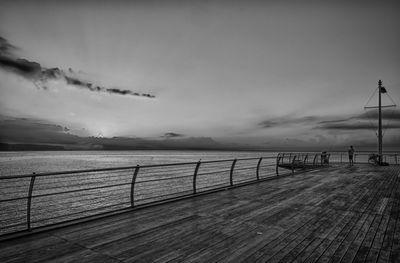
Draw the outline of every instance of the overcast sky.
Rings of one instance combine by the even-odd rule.
[[[0,78],[0,112],[3,116],[34,119],[65,126],[79,135],[123,136],[160,138],[164,133],[175,133],[190,137],[211,137],[220,141],[267,145],[279,142],[293,144],[309,143],[330,145],[377,139],[365,121],[363,108],[381,79],[394,101],[399,103],[400,93],[400,4],[396,1],[163,1],[2,1],[0,3],[0,35],[2,39]],[[385,140],[389,143],[399,140],[400,116],[392,113]]]

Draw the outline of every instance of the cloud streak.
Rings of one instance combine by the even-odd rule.
[[[332,123],[318,126],[314,127],[317,129],[332,130],[371,130],[377,128],[372,125],[373,124],[367,123],[356,123],[336,122],[338,123]],[[383,128],[387,129],[399,129],[400,127],[400,123],[390,123]]]
[[[275,128],[290,127],[296,125],[303,125],[311,127],[312,129],[333,130],[341,130],[345,131],[356,130],[369,130],[376,129],[376,123],[374,123],[378,117],[378,112],[373,111],[371,112],[366,112],[358,115],[345,118],[337,118],[330,116],[325,117],[323,116],[308,116],[296,118],[286,117],[267,120],[258,123],[258,126],[262,128]],[[400,129],[400,112],[398,111],[392,110],[383,112],[384,126],[385,129]]]
[[[182,134],[172,132],[168,132],[166,133],[162,136],[160,137],[168,139],[171,138],[175,138],[184,137],[184,135]]]
[[[103,92],[111,94],[127,95],[150,98],[155,98],[154,95],[147,93],[140,93],[125,89],[103,87],[77,77],[71,75],[75,72],[71,69],[66,72],[58,68],[44,68],[39,63],[19,58],[14,55],[14,51],[18,49],[9,43],[6,39],[0,37],[0,68],[7,71],[23,77],[31,81],[39,88],[47,90],[48,81],[53,80],[62,80],[67,84],[94,92]]]
[[[304,116],[306,117],[294,118],[288,117],[276,118],[268,120],[263,121],[258,124],[259,127],[266,128],[272,128],[277,127],[288,126],[296,124],[307,124],[314,123],[319,120],[320,120],[321,117],[313,116]]]

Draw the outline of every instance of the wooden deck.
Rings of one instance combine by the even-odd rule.
[[[351,168],[343,167],[332,167],[281,178],[148,208],[12,240],[0,242],[0,262],[7,262],[220,262],[400,262],[400,166],[380,167],[357,165]]]

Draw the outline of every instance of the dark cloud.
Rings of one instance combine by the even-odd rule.
[[[317,129],[334,130],[367,130],[376,129],[377,124],[378,112],[376,111],[369,111],[371,112],[366,112],[356,116],[350,117],[346,119],[342,119],[323,121],[318,122],[315,128]],[[385,129],[396,129],[400,128],[400,112],[392,110],[385,110],[383,113],[383,125]]]
[[[23,59],[15,59],[8,57],[4,56],[0,56],[0,67],[4,69],[23,76],[23,77],[30,78],[37,78],[41,73],[41,67],[39,63],[33,62]]]
[[[282,123],[276,121],[270,120],[265,120],[267,121],[260,122],[258,125],[264,128],[270,128],[278,126],[282,124]]]
[[[270,128],[277,127],[286,126],[294,124],[309,124],[314,122],[318,120],[319,118],[320,117],[312,116],[307,116],[303,117],[297,118],[288,117],[276,118],[268,120],[263,121],[258,124],[258,126],[260,126],[263,128]]]
[[[38,88],[47,89],[46,83],[50,80],[63,80],[69,85],[70,85],[96,92],[104,92],[112,94],[127,95],[150,98],[155,98],[155,96],[147,93],[140,93],[129,90],[116,88],[108,88],[95,85],[92,83],[75,76],[70,75],[76,75],[76,73],[73,69],[69,68],[67,72],[64,71],[58,68],[44,68],[39,63],[30,61],[25,59],[15,58],[12,53],[16,48],[10,44],[6,39],[0,37],[0,68],[7,71],[17,74],[33,82]]]
[[[400,122],[400,111],[392,109],[385,109],[382,111],[382,115],[384,119],[389,120],[399,120]],[[369,111],[362,114],[356,117],[356,118],[361,119],[370,119],[375,120],[377,119],[379,114],[378,111],[379,110],[369,110]]]
[[[343,122],[345,123],[334,123],[323,125],[322,125],[315,127],[316,129],[337,130],[370,130],[375,129],[377,128],[372,125],[374,124],[366,123],[347,123]],[[386,125],[383,127],[386,129],[399,129],[400,127],[400,123],[390,123]]]
[[[160,137],[167,138],[173,138],[182,137],[185,135],[181,134],[180,134],[172,132],[168,132],[166,133],[162,136]]]
[[[286,127],[292,125],[299,124],[310,125],[313,129],[334,130],[371,130],[376,129],[376,121],[378,117],[377,111],[373,110],[358,115],[352,116],[348,116],[347,118],[339,117],[336,118],[332,116],[322,117],[324,116],[308,116],[297,118],[286,117],[280,118],[276,118],[264,121],[257,124],[263,128]],[[385,109],[382,114],[383,114],[384,123],[383,124],[385,129],[396,129],[400,128],[400,112],[392,109]]]
[[[165,133],[163,137],[176,138],[171,140],[147,139],[135,137],[119,137],[105,138],[98,136],[95,137],[87,135],[76,135],[73,130],[64,126],[56,124],[43,120],[24,118],[16,118],[0,115],[0,144],[5,144],[14,145],[16,144],[43,145],[61,146],[65,149],[98,149],[121,150],[154,149],[224,149],[228,146],[215,142],[212,138],[206,137],[200,137],[186,138],[184,135],[172,132]],[[31,148],[27,147],[27,149],[38,149],[37,147]]]
[[[0,142],[4,142],[23,143],[76,143],[80,140],[78,137],[67,133],[63,126],[49,123],[48,122],[39,120],[22,118],[8,118],[10,119],[0,120]]]

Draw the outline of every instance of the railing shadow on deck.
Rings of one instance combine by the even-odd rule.
[[[320,153],[281,153],[276,157],[264,157],[206,161],[123,167],[34,174],[0,177],[0,240],[16,234],[26,234],[34,230],[46,229],[97,217],[153,205],[165,202],[194,196],[269,179],[282,175],[293,174],[295,170],[302,170],[318,168],[334,163],[344,163],[343,153],[334,153],[325,155]]]

